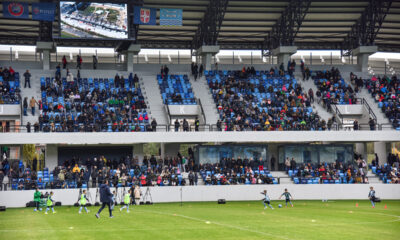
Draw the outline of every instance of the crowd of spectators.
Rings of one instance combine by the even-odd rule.
[[[179,154],[175,157],[166,157],[163,159],[153,156],[145,156],[141,164],[137,157],[132,157],[126,156],[119,159],[107,159],[103,156],[91,158],[85,160],[75,157],[64,161],[62,165],[56,167],[51,171],[46,168],[41,171],[36,171],[35,165],[25,167],[22,161],[16,162],[16,166],[10,166],[6,160],[1,163],[0,174],[0,186],[9,183],[13,190],[22,190],[35,189],[36,187],[57,189],[64,188],[80,188],[95,187],[102,183],[104,179],[109,179],[112,186],[119,187],[129,187],[133,185],[146,186],[181,186],[189,184],[192,185],[197,184],[197,173],[199,168],[194,162],[192,153],[188,158]],[[183,177],[182,172],[188,173],[188,180]],[[6,181],[3,181],[6,176]]]
[[[356,93],[350,85],[345,82],[337,68],[332,67],[331,70],[318,71],[314,72],[312,77],[318,89],[316,95],[318,103],[322,102],[324,107],[329,111],[331,111],[331,104],[356,104]]]
[[[164,104],[196,104],[196,100],[188,77],[187,75],[169,75],[163,74],[165,75],[157,75],[157,79],[162,97]]]
[[[387,163],[383,164],[380,165],[378,161],[373,161],[370,167],[372,170],[372,172],[379,176],[379,177],[382,181],[386,183],[399,184],[400,182],[400,173],[399,169],[400,165],[400,158],[398,154],[395,154],[389,153],[387,159]]]
[[[367,170],[367,165],[365,160],[357,156],[356,163],[349,163],[337,162],[327,163],[325,162],[317,164],[318,163],[306,163],[296,164],[296,161],[292,158],[293,159],[286,158],[285,163],[286,171],[296,184],[313,184],[318,183],[322,184],[333,183],[368,183]]]
[[[53,132],[99,132],[103,131],[114,132],[121,132],[152,131],[148,115],[146,111],[147,107],[139,85],[139,80],[137,75],[130,74],[128,78],[117,75],[113,79],[81,78],[74,78],[71,73],[67,73],[67,78],[61,78],[57,73],[55,78],[41,78],[41,85],[42,99],[38,101],[40,113],[39,122],[34,124],[34,131]]]
[[[18,72],[14,72],[16,71],[11,66],[9,67],[0,67],[0,104],[20,104],[21,99],[20,92],[21,92],[20,87],[20,77]]]
[[[275,67],[267,71],[255,71],[254,68],[245,68],[241,71],[206,71],[205,75],[217,107],[220,119],[217,123],[217,127],[219,131],[262,131],[285,130],[325,130],[327,126],[325,121],[321,119],[319,115],[313,112],[311,105],[311,98],[307,92],[303,92],[301,86],[297,83],[296,79],[292,78],[282,70]]]
[[[206,185],[225,185],[248,184],[278,184],[277,180],[273,178],[269,171],[265,167],[265,162],[262,158],[258,159],[252,159],[237,157],[239,158],[222,158],[219,163],[211,164],[201,164],[199,167],[199,172],[203,180]]]
[[[364,80],[364,85],[378,104],[382,111],[389,120],[395,129],[400,130],[400,81],[395,74],[391,77],[386,76],[380,77],[373,76],[371,79]],[[358,80],[358,84],[362,87],[361,81]]]

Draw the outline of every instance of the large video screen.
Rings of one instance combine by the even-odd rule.
[[[60,18],[61,38],[88,38],[111,39],[128,39],[128,31],[127,27],[128,23],[127,8],[127,4],[102,3],[88,2],[64,1],[60,1]]]

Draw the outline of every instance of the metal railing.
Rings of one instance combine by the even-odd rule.
[[[205,125],[207,121],[206,120],[206,116],[201,102],[200,98],[196,98],[197,102],[200,107],[202,117],[203,117],[204,123]]]
[[[375,130],[371,130],[369,124],[365,123],[363,124],[359,124],[359,129],[357,130],[364,131],[366,130],[371,131],[385,131],[394,130],[392,125],[387,123],[383,124],[375,124]],[[2,129],[0,133],[27,133],[27,125],[14,125]],[[333,123],[329,130],[327,125],[325,131],[340,131],[353,130],[353,127],[351,127],[347,124],[337,123]],[[85,131],[78,128],[74,128],[73,131],[64,131],[50,128],[50,131],[35,131],[38,132],[48,132],[71,133],[96,132],[110,132],[106,129],[102,129],[101,131]],[[175,124],[158,124],[156,127],[156,132],[175,132]],[[284,129],[281,131],[320,131],[317,126],[307,124],[295,129]],[[219,130],[216,124],[199,124],[199,132],[211,131],[215,132]],[[270,130],[263,128],[252,127],[248,127],[240,131],[279,131],[279,125],[270,125],[275,129]],[[195,124],[189,124],[188,129],[189,132],[195,131]],[[226,125],[225,127],[224,123],[221,127],[221,131],[238,131],[237,129],[229,130],[225,130]],[[123,131],[111,131],[116,133],[119,132],[132,132],[128,127]],[[150,124],[148,124],[149,128],[144,131],[146,132],[153,132],[152,128]],[[183,128],[182,123],[177,132],[183,132]],[[35,133],[34,127],[35,126],[31,125],[31,133]],[[311,128],[315,130],[307,130]],[[132,131],[135,132],[142,132],[140,131]]]

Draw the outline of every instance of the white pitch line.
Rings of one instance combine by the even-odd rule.
[[[293,240],[291,239],[286,237],[274,235],[269,233],[251,229],[246,228],[233,225],[227,224],[211,221],[210,223],[224,227],[236,229],[238,230],[251,232],[266,236],[283,239],[288,240]],[[172,216],[176,216],[192,220],[201,222],[205,223],[203,222],[209,221],[204,219],[196,218],[179,214],[168,213],[162,212],[153,211],[145,210],[147,211],[140,210],[136,210],[138,211],[145,212],[149,212],[162,215]]]

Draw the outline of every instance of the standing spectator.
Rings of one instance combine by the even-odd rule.
[[[179,123],[178,119],[176,119],[174,124],[175,128],[175,132],[178,132],[180,127],[180,123]]]
[[[67,65],[67,60],[65,54],[62,59],[63,69],[66,69]]]
[[[140,203],[141,192],[139,186],[136,185],[134,191],[135,204],[137,205],[141,204]]]
[[[359,130],[359,125],[357,120],[354,120],[353,125],[353,129],[356,130],[354,131]]]
[[[195,130],[196,132],[199,131],[199,127],[200,123],[197,117],[196,116],[195,123]]]
[[[114,78],[114,82],[115,88],[118,88],[119,86],[120,78],[118,74],[119,73],[117,73]]]
[[[194,71],[193,76],[194,74],[194,80],[196,81],[197,80],[198,72],[198,67],[196,63],[194,66]]]
[[[168,78],[169,70],[170,69],[166,66],[168,65],[165,65],[164,68],[165,77]]]
[[[25,70],[27,71],[24,73],[25,80],[24,87],[25,89],[28,84],[29,88],[31,88],[30,81],[31,73],[30,75],[29,70]]]
[[[93,69],[97,69],[97,65],[98,61],[96,55],[93,55]]]
[[[314,93],[311,87],[308,92],[310,101],[312,103],[314,103]]]
[[[191,65],[191,74],[194,75],[194,62],[192,62]]]
[[[379,165],[379,158],[376,152],[375,155],[375,163],[378,168]]]
[[[156,132],[157,124],[157,122],[155,118],[154,118],[151,123],[152,131],[155,132]]]
[[[56,68],[55,78],[56,77],[57,78],[61,78],[61,68],[59,63]]]
[[[28,134],[29,133],[31,132],[31,124],[29,121],[26,126]]]
[[[218,120],[216,126],[217,124],[217,129],[218,131],[222,131],[222,124],[221,120]]]
[[[202,63],[199,68],[199,77],[200,79],[203,75],[204,68]]]
[[[188,175],[189,181],[189,185],[193,186],[194,184],[194,175],[192,171],[190,171]]]
[[[183,127],[183,131],[189,131],[189,124],[186,119],[183,119],[183,125],[182,123]]]
[[[82,59],[83,58],[79,55],[77,55],[77,69],[81,69]]]
[[[375,130],[375,124],[376,126],[374,119],[370,118],[369,121],[370,130],[372,131]]]
[[[23,103],[23,112],[24,116],[27,116],[28,100],[27,97],[25,97]]]
[[[32,96],[31,100],[30,101],[31,112],[34,117],[35,114],[35,108],[36,104],[38,104],[34,97]]]

